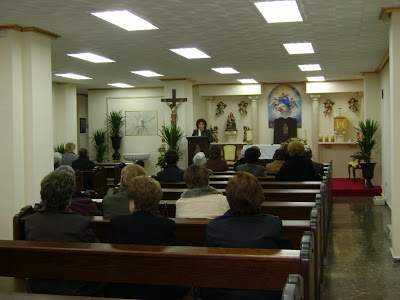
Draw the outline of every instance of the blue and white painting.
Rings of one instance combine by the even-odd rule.
[[[291,117],[296,119],[298,128],[301,128],[302,120],[302,116],[301,112],[302,108],[302,101],[301,96],[298,90],[294,87],[290,85],[283,84],[277,86],[273,89],[269,95],[268,102],[268,106],[269,128],[273,128],[274,120],[280,118],[286,118]]]

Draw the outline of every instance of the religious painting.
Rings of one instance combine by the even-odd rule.
[[[85,118],[80,118],[80,133],[87,133],[87,119]]]
[[[158,116],[157,111],[125,111],[125,136],[154,136],[158,135]]]
[[[297,128],[301,128],[302,124],[302,101],[300,93],[296,88],[290,85],[283,84],[277,86],[273,89],[269,95],[268,102],[268,106],[269,128],[274,128],[274,120],[281,118],[285,119],[290,118],[296,119]]]

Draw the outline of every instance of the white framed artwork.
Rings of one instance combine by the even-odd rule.
[[[125,111],[125,136],[154,136],[158,135],[158,115],[157,111]]]

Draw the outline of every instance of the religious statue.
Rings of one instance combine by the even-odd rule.
[[[247,115],[247,111],[248,103],[244,101],[242,101],[238,104],[239,110],[239,112],[240,116],[245,117]]]
[[[323,111],[325,118],[326,116],[331,114],[333,109],[333,105],[335,104],[332,100],[328,99],[327,98],[323,104],[324,106],[324,111]]]
[[[177,111],[178,107],[177,103],[187,102],[187,98],[177,98],[176,95],[176,89],[172,89],[172,98],[168,99],[161,99],[161,101],[167,103],[171,110],[171,126],[176,127],[177,123]]]
[[[224,113],[224,109],[228,106],[223,102],[222,101],[218,102],[216,110],[216,116],[219,116],[223,114]]]
[[[355,113],[358,112],[359,108],[359,104],[357,99],[353,97],[354,98],[349,99],[348,103],[349,107],[350,110]]]
[[[252,143],[252,132],[250,128],[251,127],[244,126],[243,129],[244,130],[243,141],[245,143]]]
[[[213,140],[214,143],[218,143],[219,142],[218,133],[218,126],[217,126],[212,127],[211,125],[211,128]]]
[[[234,115],[231,111],[228,116],[227,122],[226,125],[226,130],[224,131],[237,131],[236,127],[236,123]]]

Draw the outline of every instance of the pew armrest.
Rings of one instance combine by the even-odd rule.
[[[302,276],[298,274],[289,274],[288,278],[283,290],[282,295],[282,300],[303,300],[304,298],[304,285]]]

